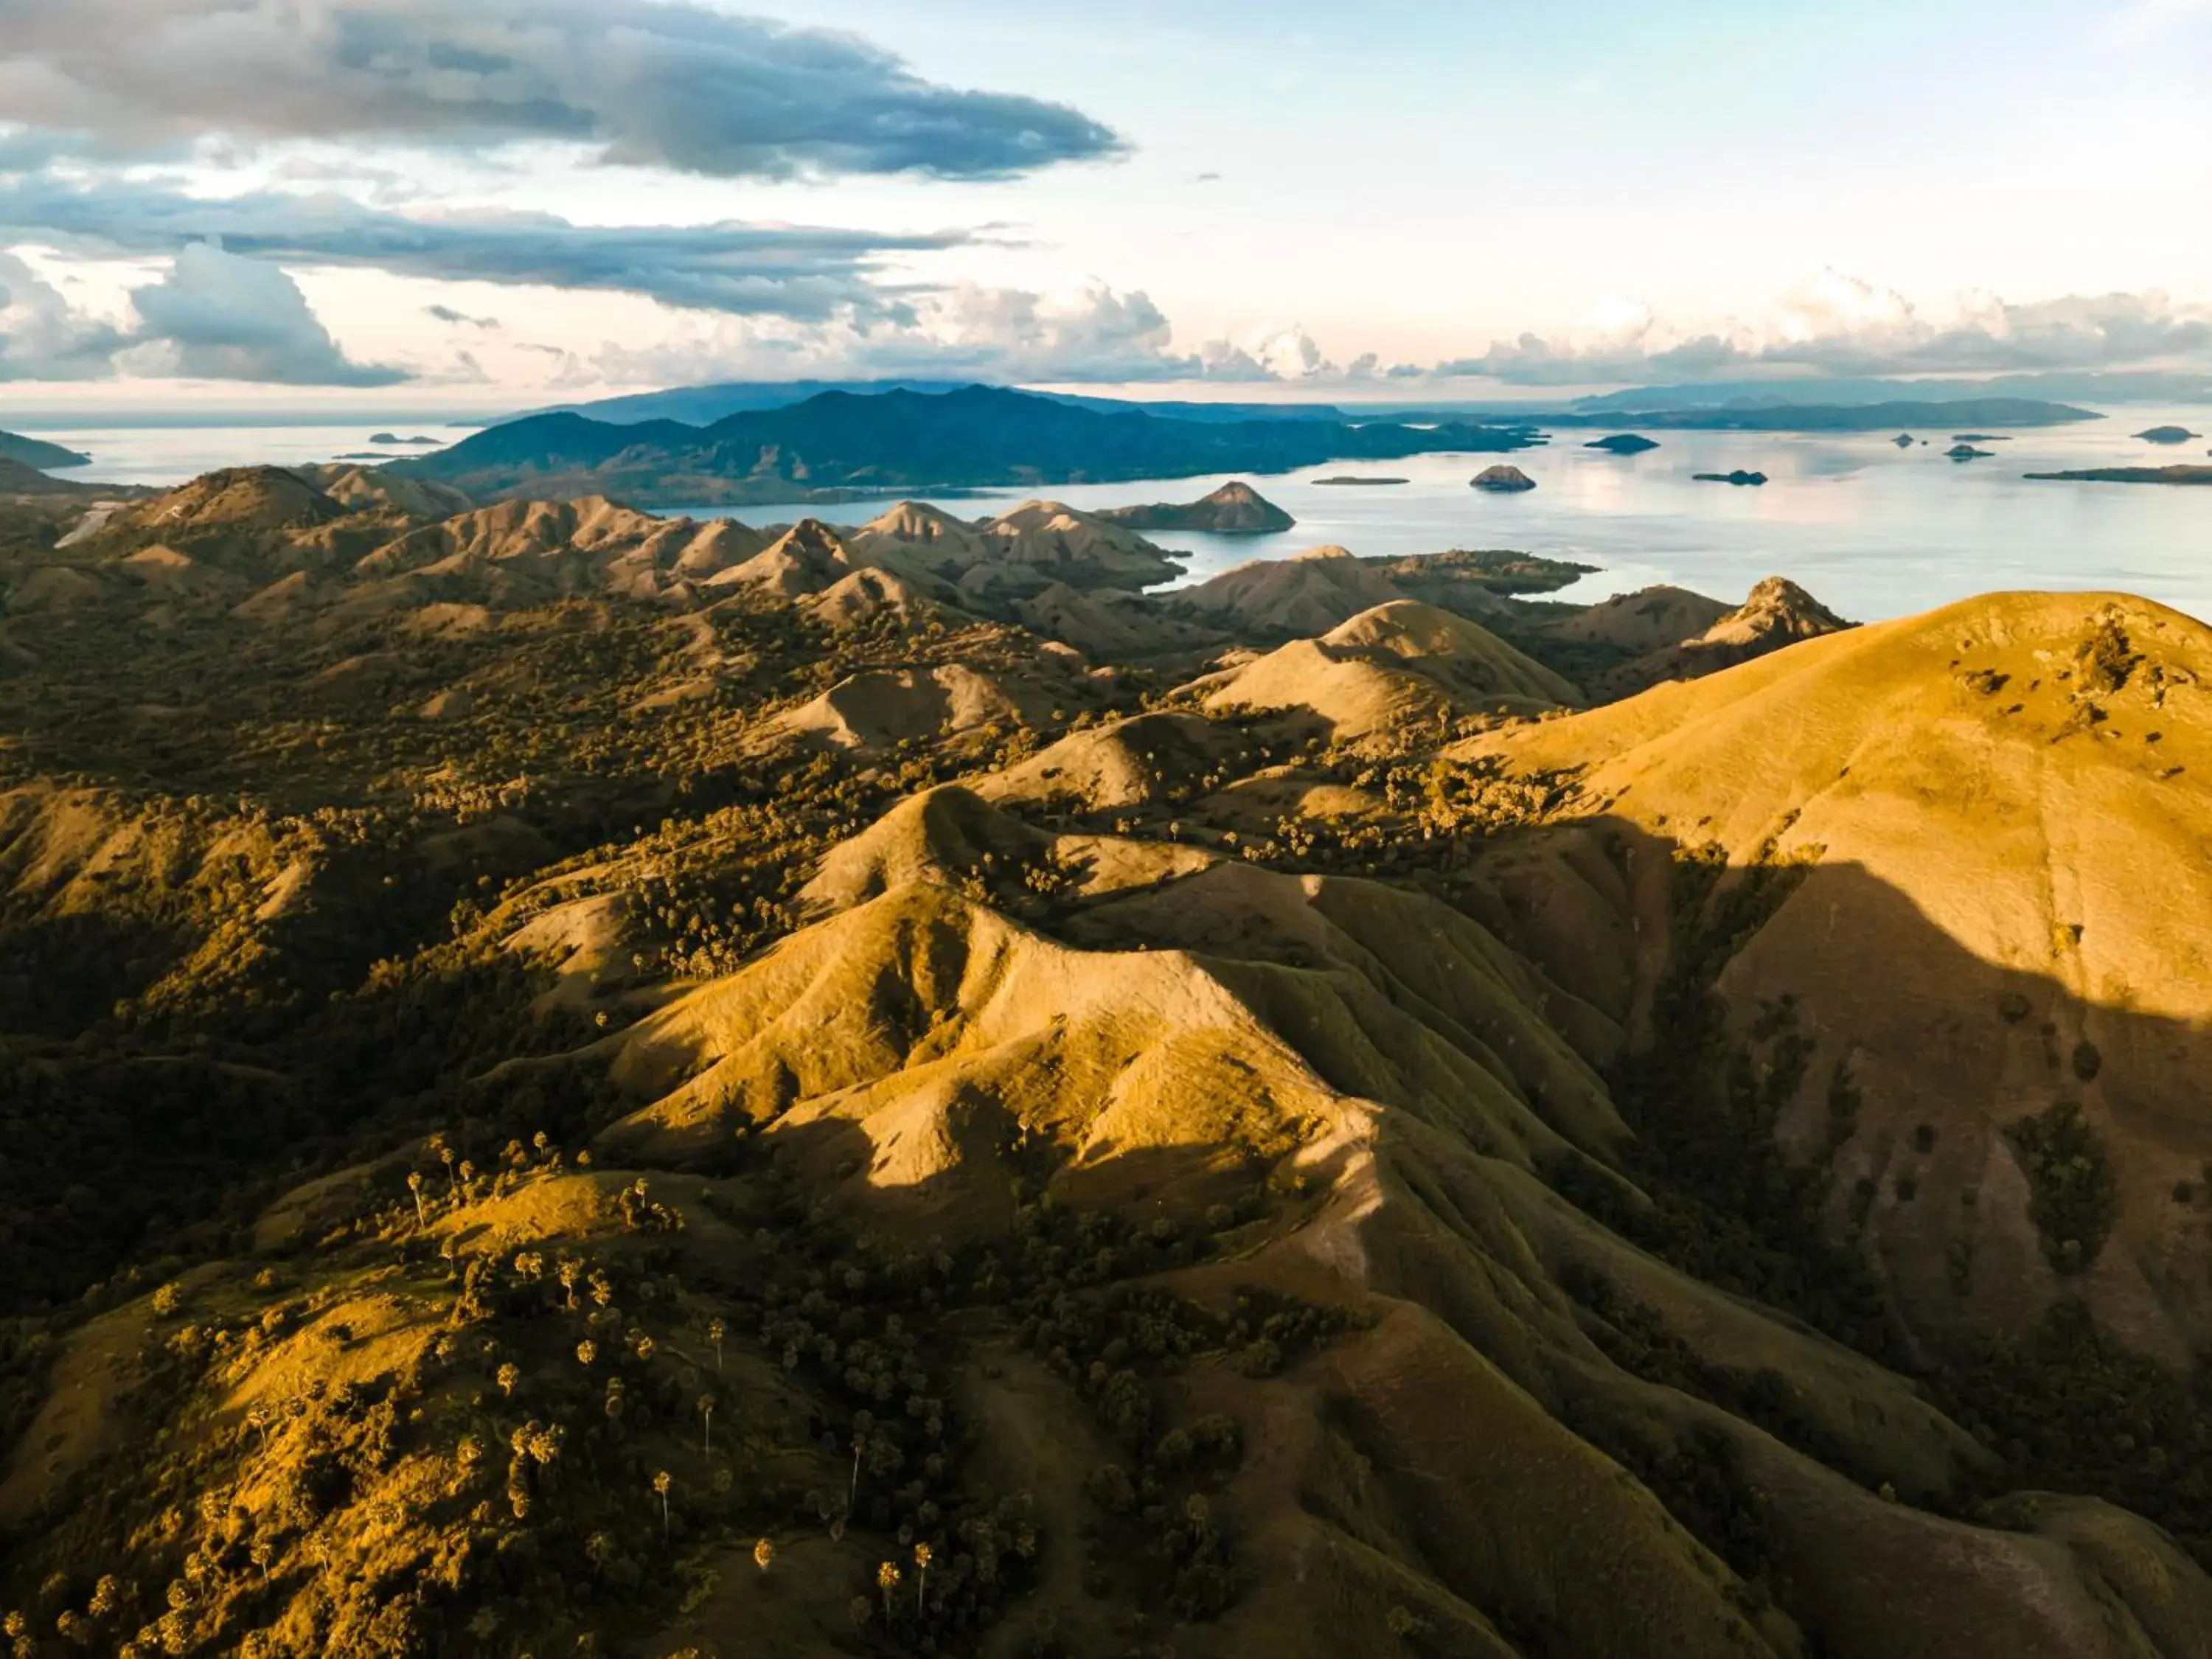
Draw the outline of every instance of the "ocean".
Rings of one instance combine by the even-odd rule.
[[[1901,450],[1891,432],[1851,434],[1652,432],[1661,447],[1629,458],[1583,447],[1598,431],[1557,431],[1548,447],[1510,456],[1428,456],[1388,463],[1336,465],[1249,481],[1299,521],[1291,532],[1256,538],[1158,532],[1152,538],[1188,559],[1184,581],[1196,581],[1251,559],[1282,557],[1331,543],[1365,555],[1494,548],[1552,555],[1601,567],[1558,597],[1583,601],[1666,581],[1735,602],[1765,574],[1787,574],[1839,612],[1863,621],[1911,613],[1974,593],[2001,589],[2127,590],[2212,620],[2212,488],[2027,482],[2026,471],[2208,461],[2212,435],[2177,446],[2152,445],[2130,434],[2169,422],[2212,434],[2212,410],[2115,406],[2100,421],[2029,431],[1979,445],[1993,456],[1961,464],[1944,457],[1954,434],[1929,430]],[[373,432],[459,439],[453,428],[394,417],[373,426],[44,430],[36,434],[92,453],[96,465],[66,476],[126,483],[173,483],[215,466],[255,462],[299,464],[364,450]],[[971,518],[1041,494],[1082,508],[1195,499],[1226,480],[1212,477],[923,497]],[[738,508],[733,515],[762,526],[813,514],[836,523],[861,522],[878,509],[871,502],[817,507],[793,502]],[[1474,473],[1502,459],[1535,478],[1534,491],[1498,496],[1468,488]],[[1771,482],[1755,488],[1692,481],[1692,473],[1764,471]],[[1344,473],[1405,477],[1403,485],[1346,488],[1316,482]],[[730,509],[691,509],[698,516],[732,516]]]

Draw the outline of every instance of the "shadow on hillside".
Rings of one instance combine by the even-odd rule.
[[[1623,819],[1602,818],[1502,838],[1478,857],[1474,874],[1499,896],[1469,908],[1559,985],[1614,994],[1609,1012],[1636,1033],[1634,1050],[1613,1070],[1620,1105],[1645,1137],[1681,1127],[1650,1121],[1651,1112],[1729,1109],[1766,1122],[1791,1166],[1826,1165],[1832,1174],[1822,1213],[1831,1237],[1863,1245],[1912,1327],[1941,1346],[1964,1325],[2021,1330],[2061,1295],[2081,1295],[2124,1340],[2179,1364],[2212,1340],[2212,1121],[2202,1079],[2212,1072],[2212,1023],[2145,1012],[2138,997],[2212,999],[2209,982],[2147,896],[2122,910],[2110,891],[2054,902],[2045,869],[2021,874],[2015,891],[1963,872],[1960,907],[2011,961],[1970,949],[1909,894],[1856,861],[1721,866]],[[1636,959],[1633,973],[1598,987],[1589,969],[1589,919],[1613,918]],[[1688,1070],[1710,1096],[1700,1106],[1654,1066]],[[1684,1029],[1711,1011],[1718,1033]]]

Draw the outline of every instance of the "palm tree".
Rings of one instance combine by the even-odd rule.
[[[423,1197],[424,1178],[419,1171],[410,1172],[407,1180],[407,1184],[417,1207],[419,1227],[427,1230],[427,1215]]]
[[[853,1439],[854,1465],[848,1496],[848,1512],[856,1506],[858,1481],[860,1477],[861,1460],[866,1444],[866,1435],[856,1432]]]
[[[579,1342],[575,1350],[576,1358],[587,1368],[593,1364],[597,1356],[597,1344],[588,1338]]]
[[[669,1496],[673,1477],[664,1468],[655,1473],[652,1481],[653,1489],[660,1497],[663,1507],[665,1536],[669,1534],[672,1526],[670,1516]]]
[[[726,1333],[726,1328],[723,1320],[718,1316],[711,1320],[708,1327],[707,1334],[715,1350],[718,1375],[723,1370],[723,1344]]]
[[[885,1561],[879,1566],[877,1580],[884,1598],[885,1620],[887,1626],[892,1620],[892,1595],[902,1577],[901,1571],[894,1562]]]
[[[753,1552],[753,1557],[759,1570],[765,1574],[769,1569],[775,1558],[775,1549],[772,1540],[764,1536],[758,1540]]]
[[[702,1415],[705,1425],[702,1450],[711,1455],[711,1419],[717,1403],[713,1393],[704,1393],[699,1398],[697,1407]]]
[[[921,1613],[926,1602],[927,1572],[933,1558],[932,1547],[927,1541],[916,1543],[914,1549],[914,1559],[918,1570],[917,1605],[918,1615]]]
[[[501,1364],[495,1375],[496,1381],[505,1396],[511,1397],[520,1377],[520,1368],[512,1361]]]

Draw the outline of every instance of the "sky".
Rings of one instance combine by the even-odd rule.
[[[1691,380],[2212,366],[2212,0],[1954,0],[1952,4],[1469,0],[792,0],[770,12],[696,0],[0,0],[0,412],[267,407],[491,410],[704,380],[929,377],[1216,398],[1498,398]]]

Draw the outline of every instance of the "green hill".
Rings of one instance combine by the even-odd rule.
[[[703,428],[661,420],[617,426],[572,413],[534,416],[478,433],[437,453],[392,463],[392,473],[450,483],[483,498],[521,493],[599,493],[686,505],[855,499],[862,496],[987,486],[1021,487],[1238,471],[1279,472],[1332,459],[1397,458],[1420,453],[1518,450],[1536,441],[1524,428],[1451,422],[1435,428],[1331,421],[1168,419],[1128,409],[1107,413],[1029,393],[977,386],[936,395],[896,390],[869,396],[829,391],[788,407],[738,411]]]

